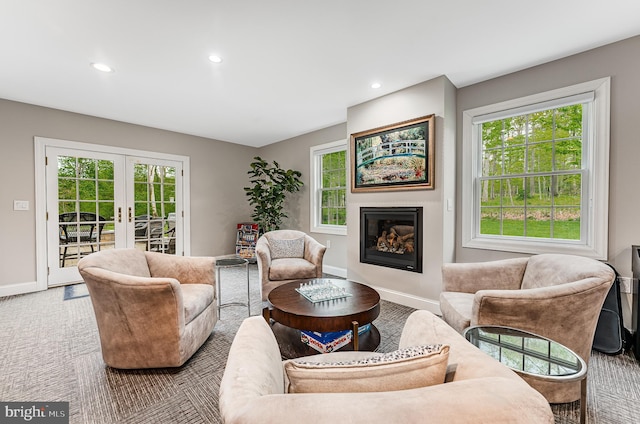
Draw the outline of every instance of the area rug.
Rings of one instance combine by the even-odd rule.
[[[81,284],[76,284],[65,286],[64,285],[63,300],[68,300],[81,298],[89,296],[89,293],[85,283],[79,283]]]

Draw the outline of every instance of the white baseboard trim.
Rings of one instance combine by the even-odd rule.
[[[37,282],[29,282],[6,285],[0,286],[0,297],[29,293],[38,291],[42,290],[38,286]]]
[[[334,266],[323,265],[323,272],[329,274],[344,278],[347,278],[347,270],[343,268],[333,267]]]
[[[375,286],[370,286],[373,288],[380,294],[381,299],[395,303],[401,304],[412,308],[426,310],[438,315],[442,315],[439,306],[439,302],[434,300],[415,296],[409,294]]]

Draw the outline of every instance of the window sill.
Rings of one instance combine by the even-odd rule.
[[[467,248],[491,250],[509,252],[535,254],[550,253],[579,255],[599,260],[606,260],[607,256],[606,252],[600,252],[595,247],[569,241],[565,242],[540,240],[540,241],[513,239],[483,237],[469,240],[463,242],[462,247]]]
[[[347,227],[345,226],[331,226],[325,225],[327,226],[314,226],[311,228],[311,232],[316,233],[327,234],[338,235],[342,235],[346,236],[347,234]]]

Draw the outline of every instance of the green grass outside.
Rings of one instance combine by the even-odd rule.
[[[481,234],[488,235],[523,236],[537,238],[547,238],[576,240],[580,240],[580,221],[576,220],[554,221],[553,232],[553,238],[551,235],[551,222],[543,220],[527,220],[526,233],[525,229],[524,221],[520,220],[512,220],[506,219],[502,221],[502,234],[500,231],[500,220],[493,218],[481,218]]]

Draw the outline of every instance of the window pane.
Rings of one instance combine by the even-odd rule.
[[[535,144],[531,144],[528,149],[527,159],[528,161],[528,167],[527,171],[531,173],[536,172],[548,172],[553,171],[553,154],[554,142],[540,142]]]
[[[513,175],[514,174],[521,174],[525,172],[524,163],[525,165],[525,147],[521,144],[517,144],[509,147],[505,147],[504,154],[504,173]]]
[[[346,225],[346,209],[345,205],[346,185],[346,150],[321,155],[320,160],[321,170],[320,181],[321,187],[318,187],[320,194],[319,216],[321,225]]]
[[[89,200],[87,199],[96,200],[96,186],[95,181],[87,180],[80,180],[78,182],[79,198],[83,200]]]
[[[528,237],[547,238],[551,238],[551,212],[549,208],[528,208],[527,212],[526,231],[525,235]]]
[[[492,207],[481,207],[480,234],[491,235],[500,235],[501,233],[500,208]]]
[[[484,123],[481,128],[482,166],[480,178],[480,234],[551,239],[558,238],[580,240],[581,179],[582,173],[566,174],[561,172],[574,169],[582,171],[582,104],[541,111]],[[503,176],[508,178],[489,179]]]
[[[520,236],[520,237],[525,235],[524,228],[524,219],[525,213],[524,208],[503,208],[502,225],[502,235],[513,236]]]

